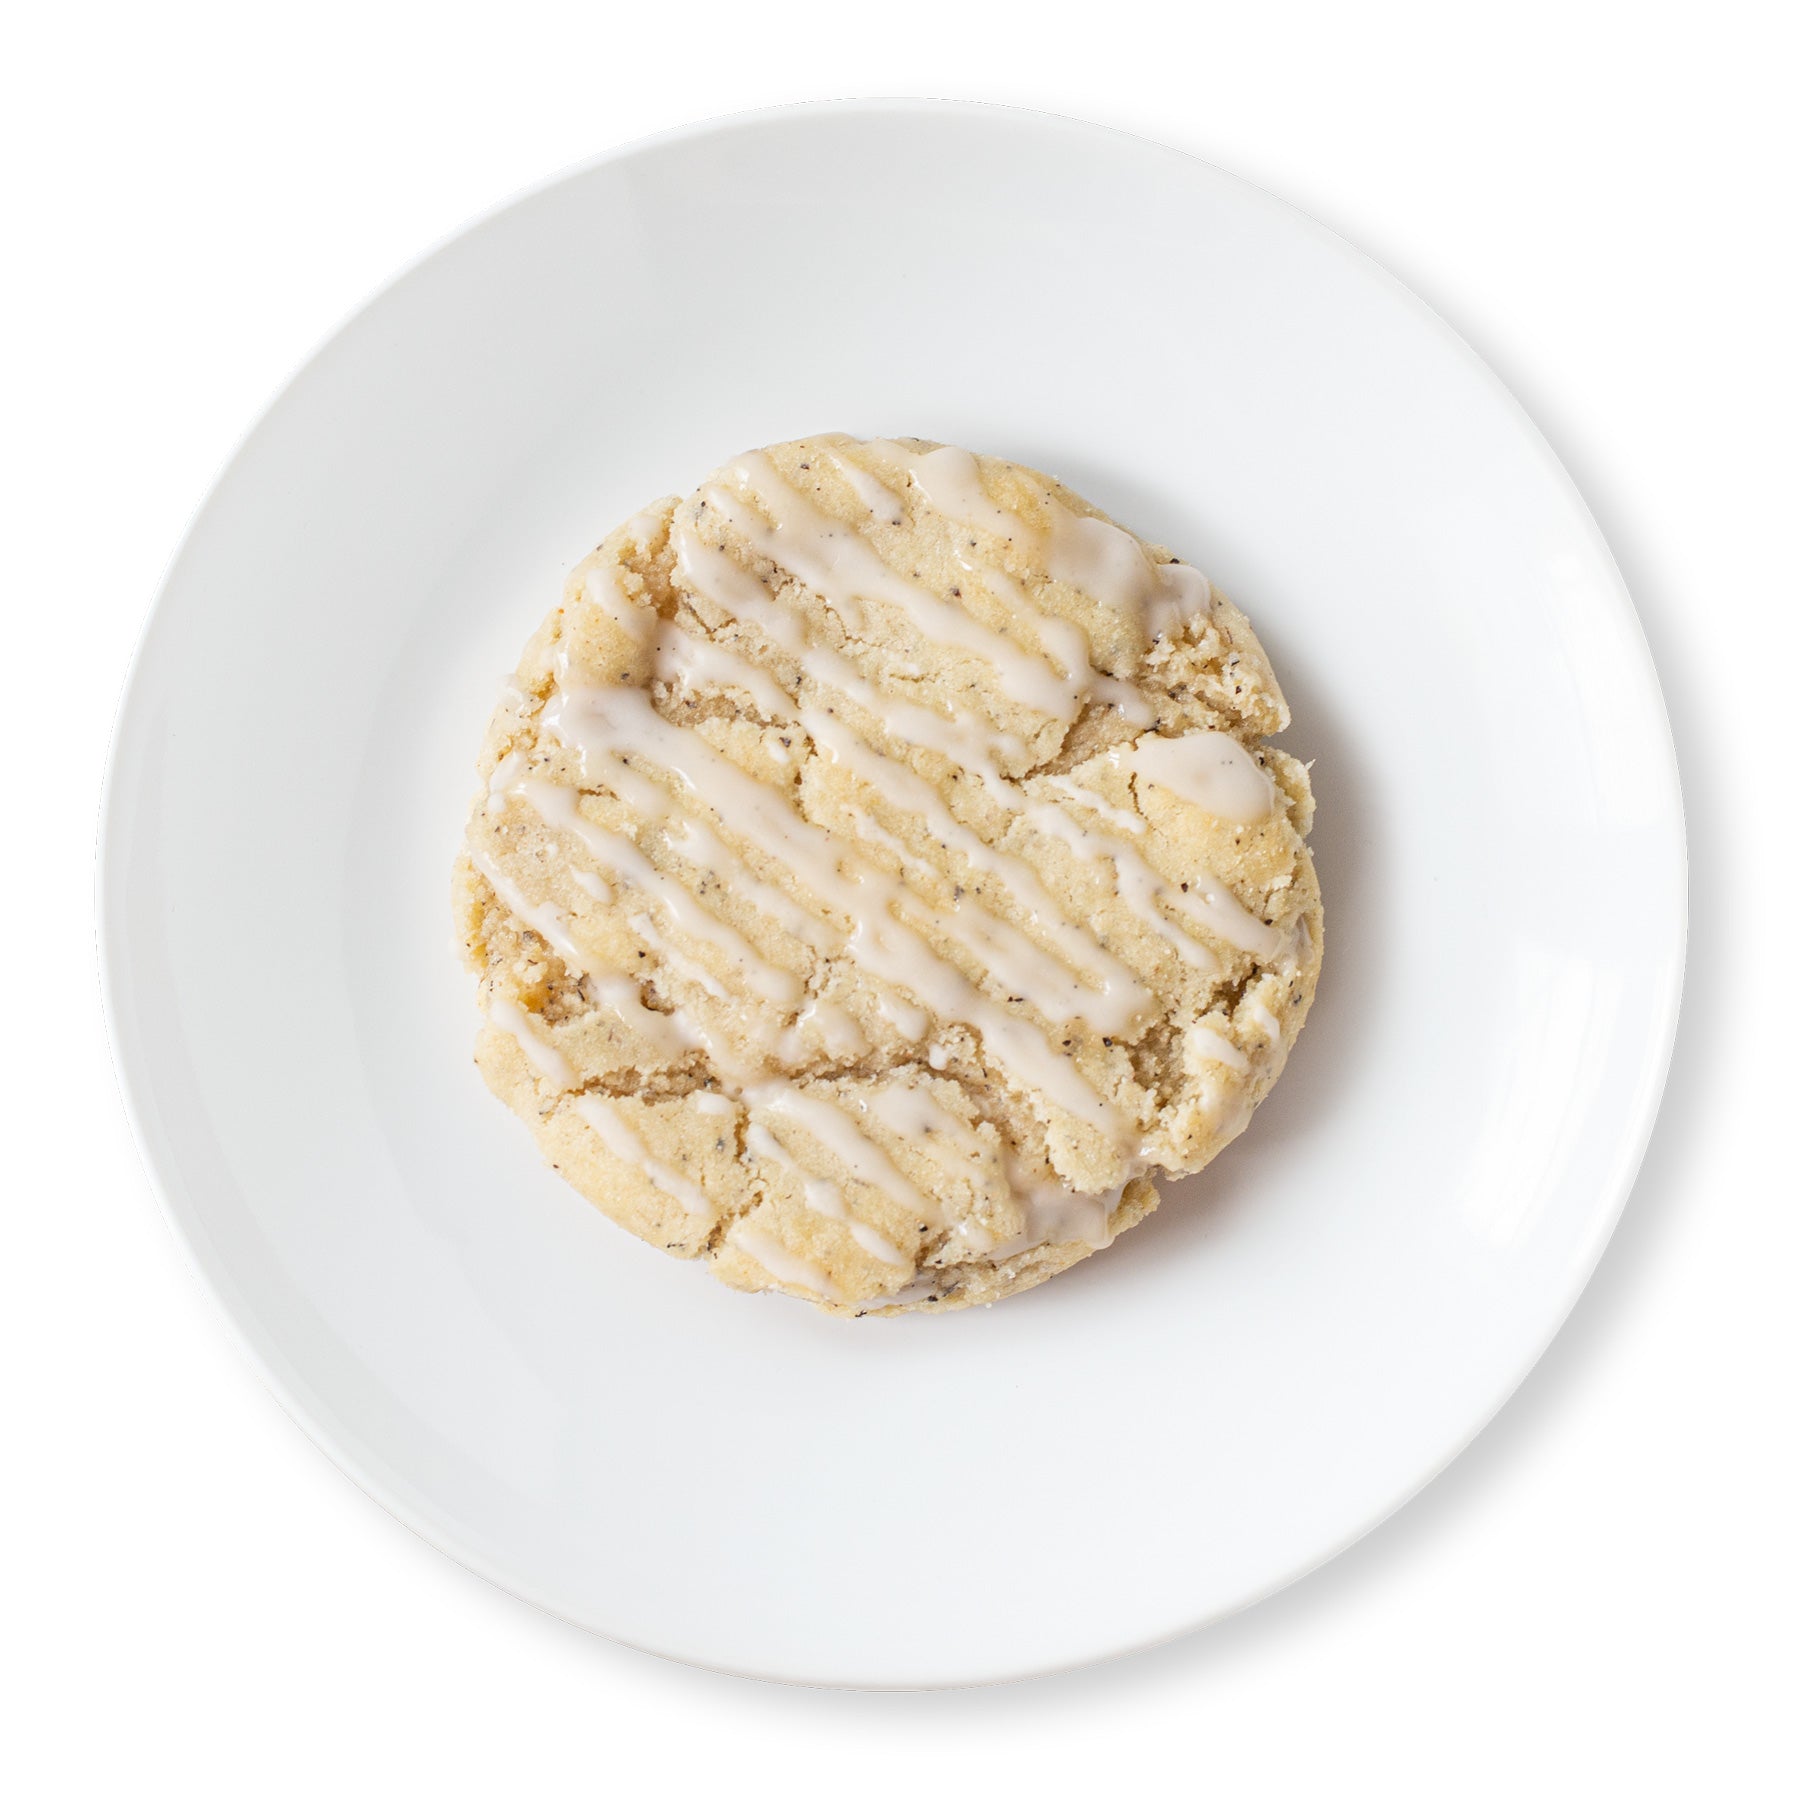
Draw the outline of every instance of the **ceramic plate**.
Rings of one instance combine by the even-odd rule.
[[[1039,115],[939,104],[849,104],[735,118],[613,153],[484,219],[405,274],[320,350],[252,432],[198,516],[151,617],[117,725],[103,833],[103,951],[118,1062],[146,1160],[185,1241],[287,1408],[365,1489],[444,1550],[528,1600],[623,1642],[731,1671],[825,1684],[934,1685],[1011,1678],[1145,1645],[1244,1607],[1351,1543],[1442,1469],[1528,1371],[1578,1294],[1616,1218],[1647,1137],[1674,1031],[1683,943],[1684,860],[1677,776],[1655,675],[1620,579],[1576,491],[1521,409],[1446,325],[1362,255],[1288,207],[1212,168],[1152,144]],[[610,1226],[551,1173],[472,1068],[473,991],[453,952],[448,885],[487,710],[568,567],[622,517],[750,445],[827,430],[937,437],[1039,466],[1205,570],[1245,607],[1282,676],[1296,719],[1284,746],[1313,762],[1329,949],[1317,1006],[1285,1076],[1243,1139],[1108,1253],[1010,1304],[946,1316],[841,1322],[780,1296],[741,1296]]]

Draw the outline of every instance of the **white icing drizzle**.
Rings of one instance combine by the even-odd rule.
[[[915,484],[933,508],[951,519],[1010,541],[1034,542],[1038,535],[1015,514],[992,499],[982,484],[977,461],[969,451],[953,446],[943,446],[921,455],[901,451]]]
[[[1269,775],[1237,739],[1221,731],[1194,731],[1178,737],[1148,735],[1136,741],[1127,759],[1137,776],[1163,788],[1190,805],[1214,817],[1238,823],[1257,823],[1269,817],[1276,808],[1276,789]]]
[[[510,752],[498,762],[489,780],[486,810],[490,816],[499,814],[504,808],[506,791],[518,777],[525,765],[526,759],[520,751],[515,750]]]
[[[1108,521],[1078,515],[1048,495],[1043,498],[1051,519],[1047,535],[993,499],[983,486],[976,457],[952,445],[919,454],[888,440],[868,446],[907,468],[915,485],[935,509],[962,524],[1041,553],[1052,578],[1073,586],[1115,610],[1138,615],[1149,640],[1179,631],[1192,617],[1211,610],[1212,590],[1204,575],[1187,564],[1151,562],[1134,536]],[[1124,704],[1143,703],[1130,685],[1104,679],[1109,689],[1106,697]],[[982,565],[982,578],[1008,599],[1020,594],[1016,583],[1003,576],[1004,586],[994,584],[996,570]],[[1065,658],[1064,669],[1072,674],[1078,665]],[[1149,723],[1148,710],[1132,722]]]
[[[667,941],[647,914],[635,913],[628,916],[628,922],[643,942],[656,952],[665,966],[677,976],[698,986],[716,1001],[725,1002],[729,997],[726,988],[700,964]]]
[[[878,992],[875,1003],[877,1012],[905,1040],[915,1043],[921,1040],[930,1028],[930,1017],[924,1010],[901,997],[888,991]]]
[[[900,883],[867,864],[848,873],[849,848],[803,817],[783,795],[763,785],[698,736],[661,719],[642,690],[627,688],[564,690],[559,706],[544,713],[547,726],[581,756],[585,779],[592,780],[623,751],[682,780],[685,791],[715,814],[715,825],[754,844],[771,862],[791,873],[807,895],[853,920],[846,953],[881,979],[892,982],[940,1017],[964,1019],[983,1034],[997,1060],[1026,1088],[1036,1088],[1064,1109],[1112,1138],[1119,1129],[1112,1107],[1034,1026],[988,999],[892,910],[904,894]]]
[[[1197,863],[1192,866],[1189,886],[1201,904],[1196,907],[1185,904],[1189,896],[1182,896],[1184,914],[1239,950],[1263,959],[1274,958],[1281,953],[1284,942],[1283,934],[1248,912],[1224,884],[1202,865]]]
[[[732,1114],[736,1110],[732,1101],[722,1094],[706,1091],[699,1091],[691,1096],[691,1102],[696,1112],[711,1116],[720,1116]]]
[[[615,755],[607,762],[607,779],[622,800],[646,820],[664,825],[664,840],[680,855],[722,882],[800,941],[816,950],[841,949],[845,934],[754,873],[722,842],[713,828],[693,814],[676,814],[669,793]],[[806,1030],[811,1029],[833,1057],[854,1057],[868,1048],[868,1039],[841,1006],[814,1000],[779,1042],[778,1055],[789,1062],[804,1060]],[[549,824],[573,834],[600,860],[626,841],[582,818],[572,789],[527,782],[521,792]],[[751,687],[749,677],[768,678],[725,646],[707,643],[714,677]],[[759,990],[781,1002],[797,995],[797,978],[764,962]],[[679,924],[689,921],[678,909],[687,892],[670,883],[671,912]],[[769,705],[782,717],[788,711],[787,702],[775,688]],[[547,715],[547,724],[556,732],[563,707],[559,699]],[[743,955],[728,939],[724,949]],[[666,636],[686,635],[671,627]],[[722,998],[715,982],[708,991]]]
[[[727,471],[762,510],[768,522],[715,487],[706,496],[758,552],[793,573],[827,600],[853,633],[861,629],[862,602],[878,602],[902,612],[922,641],[966,649],[989,663],[1002,690],[1024,705],[1064,721],[1074,718],[1079,697],[1068,678],[967,612],[892,570],[869,543],[847,525],[821,510],[782,477],[766,454],[757,451],[740,458]]]
[[[656,1053],[674,1060],[695,1044],[693,1035],[667,1016],[644,1007],[640,986],[623,975],[595,970],[566,930],[566,914],[552,903],[534,903],[483,853],[470,851],[471,862],[511,912],[538,933],[569,969],[627,1029],[647,1042]]]
[[[1178,632],[1191,618],[1210,610],[1213,593],[1205,577],[1186,563],[1154,564],[1132,534],[1106,520],[1077,514],[1052,499],[1049,503],[1052,521],[1045,549],[1045,565],[1052,578],[1072,586],[1117,612],[1138,618],[1149,640]]]
[[[1077,514],[1053,501],[1052,522],[1044,553],[1045,565],[1051,577],[1079,590],[1120,614],[1141,616],[1159,588],[1154,568],[1135,536],[1104,519]]]
[[[709,874],[728,867],[732,870],[733,891],[796,940],[817,951],[829,951],[841,943],[841,935],[795,902],[782,890],[754,875],[731,855],[711,827],[690,815],[681,815],[666,826],[665,841],[686,862]]]
[[[870,1047],[867,1038],[850,1013],[834,1002],[818,999],[809,1002],[800,1012],[793,1026],[782,1036],[781,1051],[783,1060],[796,1063],[804,1061],[809,1031],[822,1044],[828,1056],[835,1059],[849,1060],[866,1054]]]
[[[1010,598],[1023,614],[1034,619],[1037,632],[1045,646],[1068,678],[1082,680],[1084,686],[1091,687],[1095,680],[1091,657],[1091,643],[1086,632],[1078,623],[1052,615],[1035,613],[1021,584],[1008,576],[1003,576],[1004,596]],[[985,573],[990,585],[1002,572],[989,569]]]
[[[1033,1003],[1055,1018],[1084,1017],[1101,1032],[1119,1032],[1147,1006],[1150,995],[1125,964],[1064,915],[1031,866],[1021,858],[994,849],[953,816],[934,788],[905,766],[879,756],[835,720],[809,717],[803,721],[820,745],[901,812],[917,815],[936,842],[961,854],[973,869],[997,878],[1023,913],[1048,934],[1079,979],[1046,955],[1026,935],[974,901],[964,901],[953,913],[927,912],[932,925],[978,955],[988,957],[1006,985],[1028,987]],[[860,817],[854,822],[899,855],[909,869],[921,862],[890,833]]]
[[[923,936],[935,935],[961,947],[974,963],[1007,991],[1007,1004],[1029,1004],[1058,1024],[1079,1019],[1099,1035],[1122,1032],[1142,1014],[1147,990],[1127,971],[1120,980],[1108,980],[1099,991],[1087,986],[1019,929],[980,904],[965,899],[949,912],[938,910],[909,892],[902,897],[900,915]],[[908,855],[905,873],[913,880],[931,865]]]
[[[1213,601],[1213,591],[1207,577],[1189,564],[1173,561],[1157,565],[1158,591],[1146,605],[1145,624],[1151,638],[1177,633],[1191,618],[1210,613]]]
[[[567,914],[552,902],[531,902],[519,887],[484,853],[471,850],[469,860],[511,912],[541,937],[571,972],[579,976],[591,972],[588,960],[567,930]]]
[[[679,575],[688,588],[742,623],[750,624],[798,663],[803,680],[843,696],[871,718],[886,734],[919,748],[934,751],[970,767],[997,792],[1007,791],[994,761],[996,755],[1021,754],[1023,747],[1013,735],[978,729],[882,691],[863,676],[854,664],[830,647],[809,641],[800,615],[777,604],[762,583],[681,523],[673,532]],[[774,716],[790,716],[791,707]],[[715,645],[719,655],[732,654]]]
[[[955,820],[932,786],[869,749],[847,725],[801,706],[799,720],[819,743],[898,805],[926,814],[935,836],[961,850],[973,865],[997,876],[1029,914],[1058,921],[1069,935],[1057,934],[1060,950],[1084,935],[1064,920],[1028,864],[993,849]],[[1129,848],[1089,833],[1084,852],[1107,857],[1120,874],[1121,894],[1168,937],[1171,929],[1151,901],[1160,898],[1236,948],[1268,956],[1277,934],[1246,911],[1210,871],[1196,868],[1189,886],[1198,889],[1204,909],[1188,903]],[[1196,733],[1206,743],[1188,760],[1164,758],[1154,745],[1181,745],[1187,738],[1139,739],[1139,752],[1151,746],[1148,774],[1186,798],[1199,789],[1217,806],[1230,806],[1232,817],[1265,817],[1274,804],[1273,784],[1240,743],[1224,733]],[[689,537],[683,572],[722,607],[768,628],[762,612],[778,615],[789,638],[802,627],[794,616],[774,606],[762,585],[724,554]],[[1022,805],[986,759],[973,763],[989,790],[1012,806]],[[1185,954],[1210,959],[1210,952],[1180,931],[1172,939]],[[1102,520],[1088,520],[1127,540],[1145,569],[1152,569],[1133,537]],[[872,713],[892,704],[875,692]],[[1110,958],[1114,982],[1123,965]],[[846,686],[838,670],[831,686]],[[1186,569],[1186,563],[1168,563],[1169,569]],[[850,681],[868,689],[851,670]],[[1095,810],[1106,803],[1091,796]]]
[[[1141,835],[1147,831],[1147,824],[1140,816],[1117,807],[1081,784],[1067,776],[1048,776],[1041,778],[1044,784],[1093,811],[1099,818],[1114,829]]]
[[[906,1306],[923,1303],[940,1296],[942,1291],[937,1274],[933,1271],[923,1271],[911,1282],[891,1293],[873,1297],[858,1304],[857,1317],[889,1307]]]
[[[867,1111],[946,1170],[975,1178],[981,1165],[992,1160],[996,1152],[974,1129],[942,1104],[926,1088],[890,1082],[867,1093],[861,1100]]]
[[[1290,972],[1308,957],[1311,947],[1311,932],[1305,915],[1301,914],[1296,918],[1289,943],[1283,954],[1282,963],[1284,969]]]
[[[896,1201],[930,1224],[942,1224],[942,1211],[937,1201],[923,1192],[900,1171],[886,1151],[865,1134],[844,1110],[812,1092],[804,1091],[787,1082],[754,1088],[747,1096],[757,1112],[798,1126],[862,1181]]]
[[[602,562],[589,567],[583,583],[584,596],[607,616],[635,643],[642,644],[649,641],[659,621],[653,610],[633,603],[620,588],[615,570]]]
[[[848,1230],[853,1239],[870,1255],[892,1266],[910,1268],[913,1263],[912,1257],[863,1222],[852,1219],[846,1222]]]
[[[1138,919],[1204,972],[1216,972],[1220,966],[1216,953],[1168,918],[1162,908],[1181,910],[1208,926],[1210,921],[1197,918],[1197,908],[1187,906],[1177,887],[1163,879],[1133,846],[1079,822],[1059,807],[1033,806],[1024,815],[1026,824],[1041,835],[1062,842],[1082,857],[1111,863],[1117,894]]]
[[[1141,690],[1127,680],[1101,675],[1095,677],[1089,688],[1094,699],[1114,706],[1126,723],[1139,727],[1145,727],[1153,723],[1156,717],[1155,710]]]
[[[1281,1023],[1257,995],[1252,994],[1244,1001],[1242,1009],[1253,1024],[1274,1044],[1279,1044],[1282,1039]]]
[[[614,974],[602,976],[588,976],[584,985],[592,989],[602,1006],[633,1034],[645,1040],[658,1055],[675,1061],[701,1042],[699,1035],[687,1022],[652,1010],[644,1004],[641,985],[625,976]]]
[[[959,1222],[953,1231],[952,1238],[958,1249],[972,1256],[985,1257],[991,1254],[999,1241],[992,1232],[976,1220],[970,1219]]]
[[[899,870],[904,873],[912,862],[912,853],[904,842],[876,821],[862,812],[852,809],[852,823],[859,837],[865,844],[877,846],[893,857]]]
[[[1025,821],[1041,834],[1061,840],[1082,855],[1103,858],[1113,865],[1119,892],[1140,918],[1203,967],[1215,971],[1219,965],[1213,953],[1186,933],[1177,931],[1156,907],[1157,901],[1234,947],[1266,959],[1280,955],[1284,942],[1282,934],[1247,911],[1220,879],[1198,860],[1189,865],[1185,888],[1160,876],[1134,847],[1074,820],[1057,807],[1037,806],[1026,810]]]
[[[620,885],[632,887],[661,906],[677,929],[713,948],[752,989],[776,1004],[793,1004],[803,989],[797,975],[768,961],[738,931],[700,903],[685,886],[657,869],[629,838],[593,824],[581,815],[575,790],[552,783],[529,780],[520,789],[548,824],[572,834]],[[641,783],[655,794],[654,784]]]
[[[784,1168],[799,1184],[807,1207],[819,1214],[845,1224],[851,1238],[870,1255],[891,1266],[912,1267],[912,1257],[873,1228],[854,1219],[841,1190],[835,1181],[809,1174],[762,1124],[751,1124],[745,1137],[748,1148],[755,1154]]]
[[[1103,518],[1086,518],[1045,494],[1049,533],[1030,526],[986,491],[975,456],[950,444],[922,454],[885,440],[868,446],[904,467],[929,504],[957,522],[1040,554],[1053,580],[1063,581],[1109,608],[1137,616],[1149,641],[1178,632],[1194,616],[1211,609],[1211,583],[1188,563],[1152,563],[1134,536]],[[1067,646],[1061,661],[1068,676],[1089,667],[1089,647],[1078,625],[1033,611],[1019,583],[998,568],[964,561],[964,569],[978,569],[984,582],[1034,621],[1043,642]],[[1155,715],[1134,685],[1094,674],[1090,692],[1124,710],[1129,724],[1148,725]],[[1069,631],[1080,636],[1080,662],[1076,658]]]
[[[754,1226],[740,1222],[732,1226],[726,1234],[727,1242],[754,1261],[778,1280],[802,1288],[828,1301],[836,1301],[842,1298],[841,1292],[822,1269],[791,1251],[767,1233]]]
[[[905,523],[905,511],[902,499],[875,476],[846,455],[835,454],[831,460],[858,498],[879,523],[895,526]]]
[[[792,1175],[802,1188],[803,1198],[810,1209],[824,1216],[839,1220],[848,1219],[848,1205],[835,1181],[809,1174],[785,1149],[769,1129],[759,1122],[752,1122],[747,1128],[745,1140],[747,1149],[755,1156],[775,1163]]]
[[[490,1024],[512,1037],[534,1071],[560,1089],[566,1089],[577,1085],[577,1079],[568,1062],[557,1048],[538,1033],[525,1009],[504,995],[492,993],[487,1000],[487,1016]]]
[[[1111,1218],[1123,1194],[1123,1184],[1102,1196],[1072,1191],[1046,1168],[1039,1177],[1024,1169],[1015,1159],[1009,1159],[1009,1183],[1022,1212],[1023,1222],[1020,1232],[995,1247],[994,1260],[1003,1260],[1048,1243],[1081,1242],[1099,1249],[1112,1242]]]
[[[684,1043],[701,1050],[716,1071],[738,1085],[755,1078],[759,1059],[775,1054],[766,1029],[747,1035],[738,1031],[729,1015],[722,1019],[711,1020],[697,1008],[673,1004],[673,995],[667,995],[674,1007],[669,1017],[679,1021]]]
[[[1076,699],[1091,686],[1097,675],[1091,663],[1091,642],[1079,623],[1037,610],[1023,584],[1002,568],[958,554],[957,560],[966,577],[978,580],[1021,621],[1029,621],[1045,651]]]
[[[641,544],[647,544],[653,541],[661,520],[667,507],[671,502],[672,498],[652,503],[628,519],[623,534]]]
[[[664,630],[659,637],[654,662],[657,678],[672,683],[679,681],[694,689],[708,682],[746,690],[768,719],[786,718],[790,709],[784,692],[767,672],[706,638],[678,630]]]
[[[1197,1023],[1186,1032],[1186,1041],[1200,1057],[1228,1067],[1239,1073],[1247,1073],[1251,1066],[1248,1058],[1236,1044],[1212,1027]]]
[[[644,1175],[652,1185],[676,1201],[687,1212],[696,1217],[711,1217],[715,1210],[700,1186],[653,1155],[635,1128],[617,1112],[605,1096],[579,1095],[572,1103],[574,1111],[595,1133],[611,1156]]]

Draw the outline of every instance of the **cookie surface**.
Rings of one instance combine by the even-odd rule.
[[[625,1228],[745,1289],[779,1288],[841,1312],[941,1309],[1018,1293],[1093,1252],[1156,1206],[1155,1175],[1197,1171],[1241,1129],[1280,1071],[1312,999],[1323,944],[1306,769],[1262,740],[1289,722],[1277,682],[1244,616],[1189,566],[1134,537],[1043,474],[921,440],[862,442],[834,435],[775,446],[730,462],[690,497],[647,507],[576,568],[494,713],[455,887],[459,935],[480,984],[479,1068],[569,1182]]]

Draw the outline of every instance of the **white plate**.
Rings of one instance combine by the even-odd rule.
[[[1676,768],[1653,670],[1618,575],[1571,482],[1511,398],[1440,320],[1360,254],[1282,204],[1209,167],[1148,143],[1037,115],[939,104],[863,104],[779,111],[699,128],[611,155],[478,223],[387,289],[319,352],[249,437],[198,517],[151,619],[118,724],[104,828],[103,944],[117,1054],[146,1159],[186,1242],[292,1414],[374,1496],[458,1559],[545,1608],[628,1643],[728,1670],[821,1683],[924,1686],[1019,1676],[1147,1644],[1245,1606],[1354,1541],[1441,1469],[1523,1377],[1576,1297],[1615,1220],[1647,1137],[1673,1035],[1683,943],[1684,863]],[[940,437],[1036,464],[1209,571],[1247,609],[1281,673],[1316,781],[1329,944],[1322,993],[1287,1074],[1242,1141],[1110,1252],[1009,1305],[950,1316],[842,1323],[780,1297],[744,1298],[613,1228],[551,1174],[472,1069],[473,994],[453,955],[447,886],[486,710],[569,565],[625,514],[746,446],[824,429]]]

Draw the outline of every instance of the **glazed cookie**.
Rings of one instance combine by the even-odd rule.
[[[1157,1205],[1154,1177],[1198,1171],[1239,1131],[1279,1073],[1313,996],[1322,948],[1320,896],[1305,840],[1313,804],[1305,768],[1263,740],[1289,723],[1277,681],[1244,616],[1193,568],[1120,528],[1046,475],[948,446],[827,436],[775,446],[731,461],[687,499],[657,502],[613,533],[574,572],[492,717],[456,885],[457,925],[485,1015],[475,1061],[566,1180],[626,1229],[744,1289],[779,1288],[845,1314],[956,1307],[1022,1292],[1103,1246]]]

